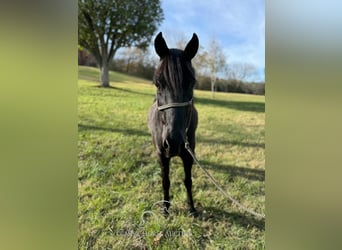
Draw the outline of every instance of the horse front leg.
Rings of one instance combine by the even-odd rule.
[[[169,172],[169,168],[170,158],[165,157],[163,154],[159,154],[158,157],[159,162],[161,167],[162,183],[164,196],[164,202],[163,211],[164,215],[168,215],[168,210],[170,206],[170,202],[169,191],[170,187]]]
[[[187,192],[187,200],[189,212],[194,216],[198,216],[198,213],[194,206],[194,204],[192,194],[192,180],[191,173],[193,161],[193,159],[189,153],[188,152],[184,152],[181,157],[183,162],[184,169],[185,175],[184,184],[186,188]]]

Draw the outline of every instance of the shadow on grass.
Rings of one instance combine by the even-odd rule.
[[[96,126],[88,125],[78,124],[78,131],[87,131],[91,130],[104,131],[111,132],[120,133],[128,135],[146,136],[150,136],[150,134],[146,131],[136,129],[118,128],[109,128]]]
[[[113,85],[117,82],[139,82],[142,80],[146,82],[147,81],[151,81],[153,80],[147,78],[143,78],[136,76],[128,74],[117,72],[109,71],[109,78],[111,79],[110,81]],[[100,83],[100,73],[98,68],[96,67],[90,67],[94,70],[84,69],[79,69],[78,74],[78,79],[87,80],[88,80]]]
[[[93,74],[89,73],[91,74],[86,74],[86,76],[83,72],[82,76],[79,72],[78,79],[82,80],[91,81],[92,81],[100,83],[99,78],[100,77]]]
[[[253,143],[230,140],[218,139],[212,139],[208,138],[198,137],[197,140],[198,143],[208,143],[217,144],[230,145],[237,146],[250,147],[261,148],[265,149],[265,143]]]
[[[121,88],[114,86],[104,87],[95,85],[95,86],[92,87],[98,88],[111,90],[115,90],[124,92],[129,93],[140,95],[151,96],[151,97],[155,97],[155,94],[153,94],[142,92],[132,90],[128,89]]]
[[[251,229],[249,228],[254,227],[261,231],[265,231],[265,220],[246,213],[240,212],[228,212],[224,210],[213,207],[202,207],[200,208],[199,209],[199,216],[198,218],[203,221],[210,221],[214,223],[225,223],[225,222],[229,224],[238,224],[247,229]],[[203,210],[207,211],[204,215]]]
[[[212,170],[224,173],[229,173],[229,178],[240,177],[242,177],[250,180],[259,181],[265,181],[265,171],[261,169],[255,169],[244,167],[239,167],[231,165],[221,164],[211,162],[207,161],[201,161],[200,163],[204,165],[204,168],[208,169],[212,169]]]
[[[255,112],[262,113],[260,112],[265,112],[265,104],[261,102],[253,102],[233,101],[229,101],[213,99],[208,98],[196,97],[195,99],[196,103],[198,103],[204,105],[216,106],[228,108],[243,111]]]

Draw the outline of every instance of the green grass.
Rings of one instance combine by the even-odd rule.
[[[155,94],[155,87],[148,81],[113,72],[110,73],[112,89],[98,88],[98,70],[86,67],[79,67],[78,125],[79,133],[79,168],[78,172],[79,206],[78,210],[79,230],[79,249],[265,249],[265,225],[263,221],[241,211],[224,197],[197,166],[193,165],[193,190],[195,205],[200,214],[197,218],[190,217],[187,212],[183,167],[179,158],[172,158],[170,172],[172,204],[170,208],[171,215],[167,218],[162,217],[158,201],[162,200],[162,188],[160,172],[147,126],[147,114]],[[196,155],[223,188],[230,193],[244,205],[260,213],[265,213],[265,186],[264,139],[265,135],[264,124],[264,96],[258,96],[222,93],[216,93],[213,100],[210,92],[195,91],[195,104],[199,114],[199,123],[196,136],[197,140]]]

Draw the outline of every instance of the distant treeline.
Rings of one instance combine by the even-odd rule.
[[[120,58],[112,61],[110,65],[110,70],[116,71],[127,74],[143,78],[152,81],[155,69],[155,62],[151,61],[134,60],[120,59]],[[217,79],[215,86],[215,91],[220,92],[242,93],[260,95],[265,95],[265,83],[261,83],[245,82],[240,80],[234,79]],[[197,83],[195,87],[196,89],[205,90],[211,90],[211,81],[209,76],[204,76],[197,73]],[[91,55],[87,55],[87,57],[80,58],[79,54],[79,65],[97,66]]]
[[[215,91],[220,92],[242,93],[260,95],[265,95],[265,84],[263,83],[244,82],[239,80],[233,79],[217,79],[215,86]],[[115,59],[111,64],[110,69],[116,71],[139,77],[150,80],[152,81],[155,69],[155,65],[137,62],[127,63],[127,60],[121,59]],[[197,83],[195,87],[197,89],[211,91],[211,82],[210,77],[205,76],[197,75]]]
[[[145,63],[138,61],[140,62],[130,62],[124,59],[116,59],[111,62],[110,66],[110,70],[116,71],[127,74],[143,78],[152,81],[155,69],[155,65],[150,64],[145,62]]]
[[[220,92],[242,93],[249,94],[261,95],[265,95],[265,83],[245,82],[239,80],[233,79],[217,79],[215,86],[215,91]],[[211,90],[211,82],[210,77],[204,76],[197,76],[198,83],[197,84],[197,89],[206,90]]]

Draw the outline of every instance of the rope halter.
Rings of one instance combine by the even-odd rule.
[[[183,107],[190,106],[192,104],[193,98],[191,98],[191,100],[187,102],[177,103],[171,103],[163,105],[157,107],[159,111],[161,111],[171,108]]]

